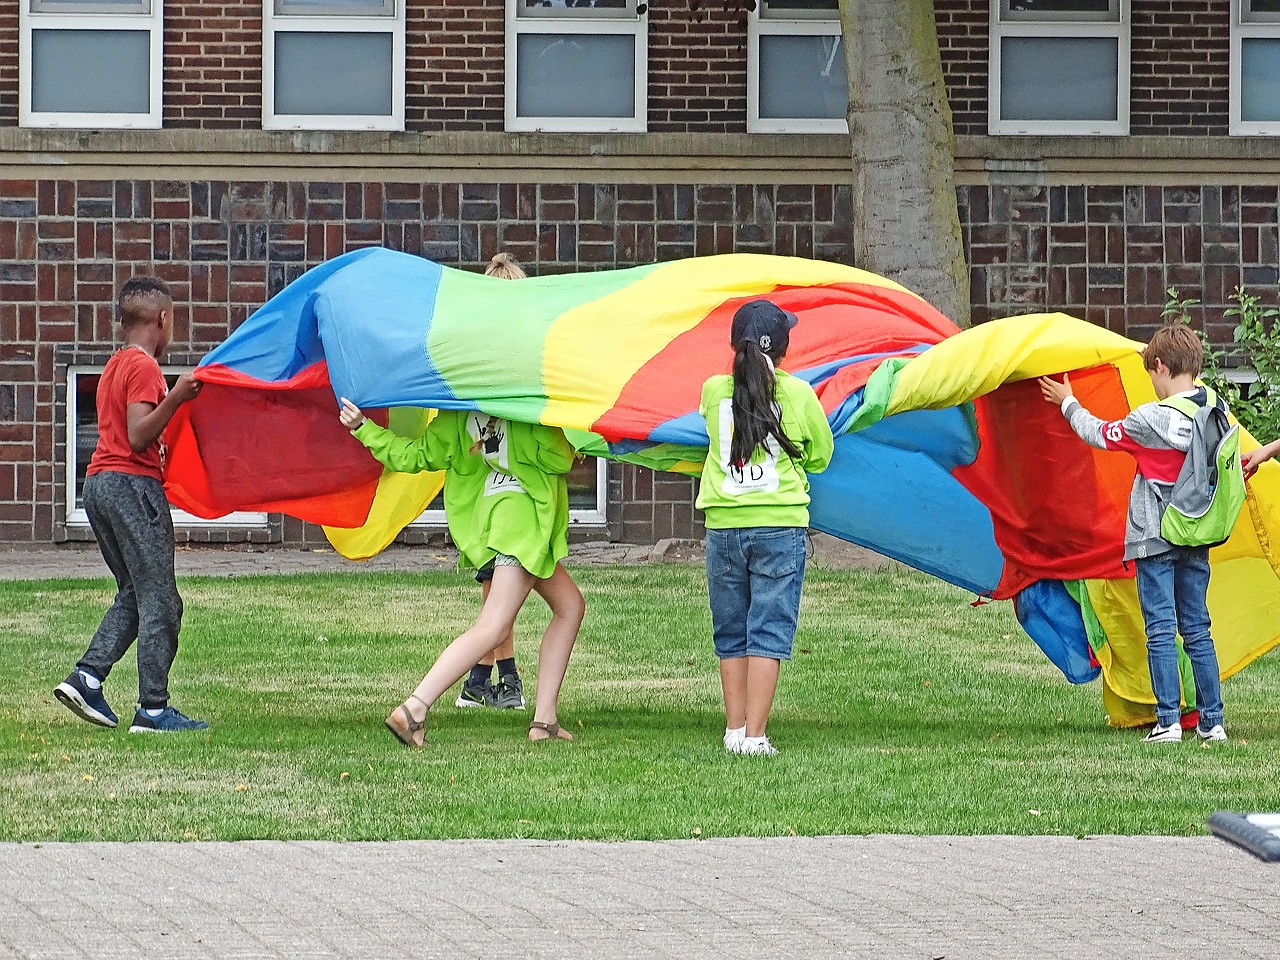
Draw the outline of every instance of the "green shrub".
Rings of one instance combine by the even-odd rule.
[[[1264,442],[1280,436],[1280,325],[1274,321],[1280,316],[1280,308],[1264,306],[1258,297],[1238,287],[1229,297],[1235,305],[1224,310],[1224,317],[1237,319],[1233,334],[1234,349],[1228,351],[1214,347],[1203,331],[1198,331],[1204,346],[1205,355],[1202,379],[1225,399],[1245,429],[1256,438]],[[1200,304],[1197,300],[1180,298],[1176,288],[1169,288],[1167,301],[1162,314],[1167,321],[1190,323],[1190,309]],[[1239,383],[1227,377],[1227,359],[1233,359],[1256,374],[1258,380],[1248,383]]]

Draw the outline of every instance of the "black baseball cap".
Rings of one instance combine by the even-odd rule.
[[[731,327],[731,343],[736,347],[741,342],[754,340],[762,352],[769,353],[787,349],[789,338],[789,330],[798,324],[798,317],[794,314],[783,310],[770,301],[759,299],[743,304],[734,315]]]

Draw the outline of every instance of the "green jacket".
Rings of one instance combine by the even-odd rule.
[[[700,410],[707,423],[709,446],[696,505],[705,512],[706,527],[713,529],[756,527],[808,527],[809,472],[822,472],[830,462],[834,444],[832,433],[820,402],[807,382],[778,370],[775,393],[784,434],[801,450],[802,458],[797,461],[784,454],[774,437],[756,450],[746,471],[730,469],[730,454],[733,425],[732,406],[733,377],[726,375],[712,377],[703,384]]]
[[[353,434],[384,465],[399,472],[446,471],[444,491],[445,510],[450,534],[466,562],[478,568],[491,562],[497,552],[516,557],[527,571],[540,578],[550,578],[558,562],[567,556],[568,498],[565,476],[574,464],[574,451],[560,428],[511,422],[471,411],[442,411],[433,419],[422,436],[416,439],[402,437],[367,420]]]

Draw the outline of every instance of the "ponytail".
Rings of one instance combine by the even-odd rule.
[[[798,446],[784,434],[780,421],[780,411],[775,396],[776,378],[772,359],[762,351],[754,338],[737,343],[733,367],[733,384],[732,407],[734,429],[731,442],[730,457],[732,466],[742,467],[749,463],[756,449],[772,435],[789,457],[799,459],[803,456]]]

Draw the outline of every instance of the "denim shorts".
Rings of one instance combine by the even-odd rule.
[[[780,660],[790,660],[797,623],[806,556],[806,528],[798,527],[707,529],[706,568],[716,657],[726,659],[754,656]]]

